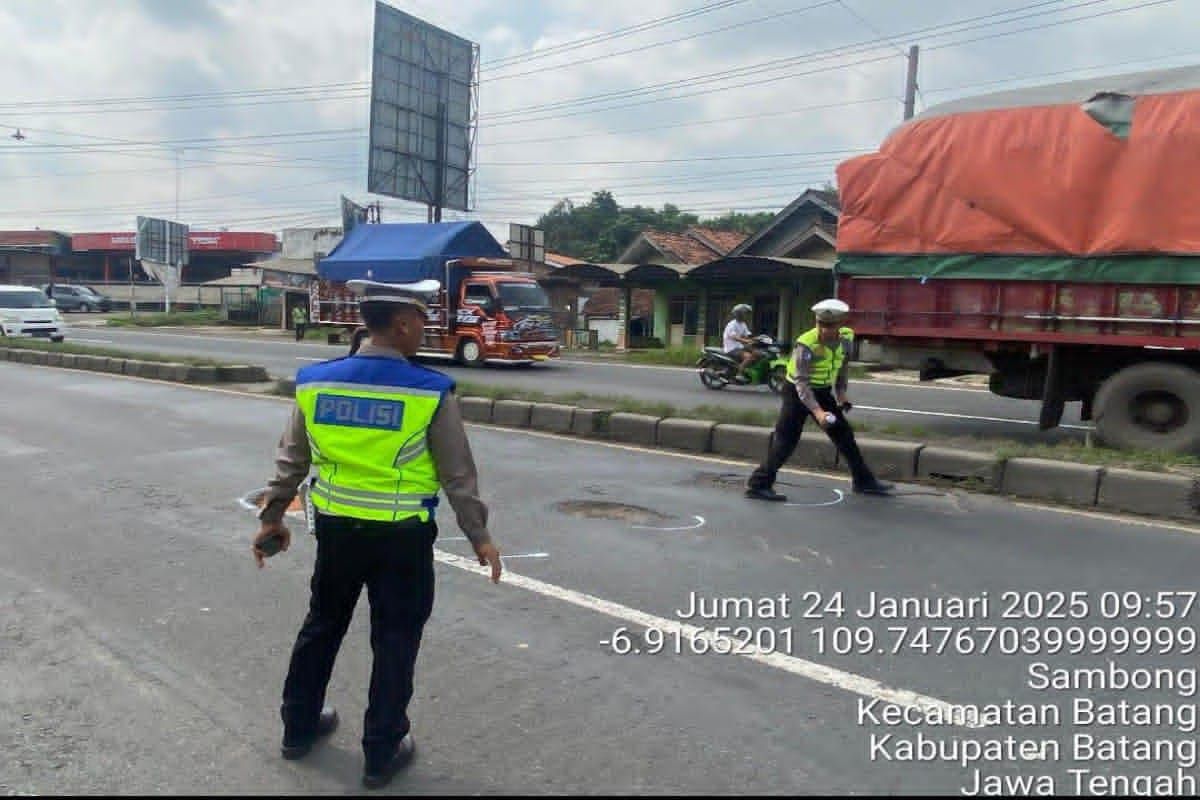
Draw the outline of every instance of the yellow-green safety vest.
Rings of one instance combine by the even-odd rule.
[[[820,343],[819,328],[814,328],[796,338],[796,346],[806,346],[814,355],[810,363],[809,385],[815,388],[826,388],[832,386],[838,375],[846,358],[846,344],[853,341],[854,331],[846,326],[839,329],[839,341],[837,347],[830,347]],[[794,357],[788,361],[787,380],[794,383],[797,377]]]
[[[434,461],[428,450],[427,431],[446,393],[453,389],[453,381],[440,373],[394,358],[355,355],[302,368],[297,375],[297,402],[303,414],[317,476],[311,488],[311,501],[316,510],[329,515],[376,521],[399,521],[416,517],[424,522],[432,518],[440,485]]]

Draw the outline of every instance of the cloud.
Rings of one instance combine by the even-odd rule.
[[[610,188],[621,204],[675,204],[707,215],[733,208],[779,208],[810,185],[821,185],[853,148],[875,147],[900,120],[907,45],[922,45],[919,108],[956,96],[1072,77],[1085,67],[1126,71],[1194,61],[1190,32],[1200,20],[1200,6],[1179,2],[1137,9],[1134,0],[1103,0],[1069,12],[1080,0],[1024,11],[1052,13],[997,25],[1020,0],[926,0],[920,4],[846,0],[858,15],[819,0],[739,0],[699,14],[695,0],[544,0],[540,2],[393,0],[402,10],[481,44],[483,68],[479,99],[477,216],[494,225],[531,221],[563,196],[582,203],[597,189]],[[420,205],[367,195],[365,181],[373,0],[216,0],[182,3],[99,0],[10,0],[0,5],[0,69],[10,90],[0,102],[1,229],[39,226],[74,231],[130,226],[134,214],[174,214],[177,159],[181,218],[194,225],[273,230],[293,224],[338,222],[338,195],[383,202],[385,220],[425,219]],[[588,44],[587,38],[670,15],[680,20]],[[1006,36],[1011,30],[1120,9],[1124,12]],[[936,27],[971,18],[957,34]],[[18,125],[29,138],[19,143],[7,137]],[[890,40],[863,48],[881,32]]]
[[[138,9],[145,17],[158,23],[166,29],[187,28],[197,28],[219,30],[225,26],[224,18],[216,5],[206,0],[187,0],[187,2],[162,2],[162,0],[138,0]]]

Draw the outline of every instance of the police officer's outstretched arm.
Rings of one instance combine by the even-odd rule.
[[[502,571],[501,555],[488,530],[488,509],[479,496],[477,471],[467,437],[456,395],[448,392],[432,419],[428,432],[429,449],[437,469],[439,482],[456,514],[458,524],[471,543],[480,564],[491,568],[491,580],[498,584]]]

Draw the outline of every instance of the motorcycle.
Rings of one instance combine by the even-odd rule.
[[[739,361],[725,353],[720,347],[706,347],[697,363],[700,380],[705,387],[711,390],[719,390],[730,384],[741,385],[767,385],[773,393],[779,394],[785,385],[788,360],[780,343],[768,335],[762,334],[755,337],[753,346],[761,357],[746,369],[744,382],[734,379],[739,366]]]

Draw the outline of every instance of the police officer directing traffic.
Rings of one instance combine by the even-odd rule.
[[[479,497],[476,470],[450,377],[408,361],[422,342],[427,297],[440,287],[436,280],[402,285],[354,280],[347,284],[360,298],[360,313],[371,337],[354,355],[305,367],[297,373],[296,407],[278,445],[276,477],[271,481],[252,550],[260,569],[266,556],[288,548],[291,536],[281,519],[313,464],[318,469],[309,489],[317,546],[309,609],[294,645],[282,698],[283,758],[298,759],[338,726],[337,713],[323,703],[334,662],[364,584],[369,598],[373,662],[362,742],[365,760],[362,784],[373,789],[384,785],[413,757],[415,747],[407,711],[413,692],[414,668],[424,626],[432,610],[434,591],[433,545],[438,533],[433,514],[443,489],[481,565],[490,565],[492,582],[499,582],[503,564],[487,528],[488,509]]]
[[[807,417],[811,416],[834,443],[850,467],[854,492],[870,494],[888,494],[893,487],[877,479],[864,461],[844,412],[847,407],[848,367],[847,349],[854,332],[843,325],[849,313],[849,306],[840,300],[826,299],[811,307],[816,319],[816,327],[798,337],[787,371],[787,380],[794,385],[795,391],[783,391],[781,410],[769,443],[766,458],[750,476],[745,493],[747,497],[770,501],[786,501],[786,496],[773,490],[779,470],[795,450]]]

